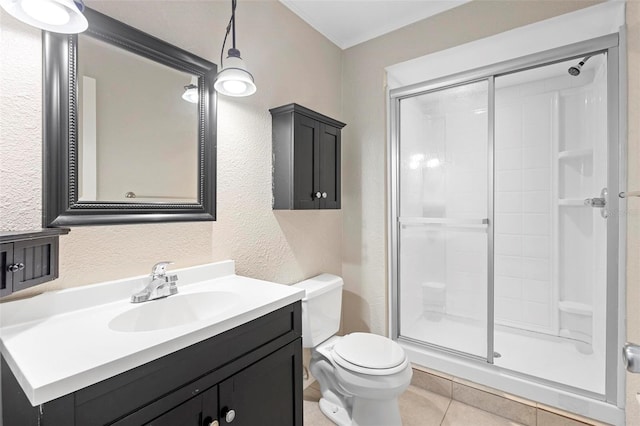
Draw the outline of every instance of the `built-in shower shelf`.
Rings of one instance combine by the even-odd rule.
[[[592,306],[581,302],[572,301],[568,301],[559,301],[558,306],[561,311],[578,315],[589,316],[593,315],[593,310]]]
[[[562,199],[558,199],[558,204],[559,206],[578,207],[584,207],[585,205],[585,200],[584,198],[576,199],[560,198]]]
[[[558,159],[570,159],[575,158],[592,156],[593,154],[593,149],[589,148],[584,148],[586,149],[579,149],[560,151],[558,154]]]

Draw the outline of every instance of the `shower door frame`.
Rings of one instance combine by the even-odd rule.
[[[388,101],[389,122],[388,213],[388,229],[390,328],[390,337],[395,340],[417,346],[443,354],[478,363],[497,369],[493,364],[494,308],[494,272],[493,239],[495,178],[494,159],[495,78],[517,72],[600,53],[606,53],[607,71],[607,185],[609,193],[608,207],[611,213],[607,221],[607,247],[605,393],[600,394],[511,370],[499,369],[516,378],[524,378],[536,384],[557,389],[612,405],[622,406],[624,397],[624,376],[620,353],[624,339],[624,323],[620,322],[623,306],[625,261],[624,234],[626,223],[619,211],[627,204],[616,195],[625,190],[626,174],[626,109],[620,99],[625,99],[621,83],[624,62],[619,53],[624,44],[624,32],[616,33],[537,53],[436,79],[390,90]],[[487,315],[487,358],[482,358],[426,342],[418,341],[400,335],[399,236],[401,223],[399,219],[400,191],[399,183],[400,101],[409,98],[478,81],[488,81],[488,93],[488,211],[489,221],[487,231],[488,260]]]

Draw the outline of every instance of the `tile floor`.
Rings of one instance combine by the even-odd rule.
[[[403,426],[492,426],[516,426],[520,424],[437,394],[419,388],[411,385],[408,390],[400,397],[400,409],[402,414]],[[335,426],[321,412],[318,405],[320,394],[316,381],[304,391],[304,426]]]
[[[428,391],[412,385],[400,398],[399,402],[402,415],[403,426],[521,426],[522,424],[471,406],[439,394]],[[316,381],[304,390],[304,426],[335,426],[321,412],[318,405],[318,401],[320,397],[320,392]],[[537,426],[563,426],[586,425],[571,419],[551,415],[554,417],[544,418],[538,416]]]

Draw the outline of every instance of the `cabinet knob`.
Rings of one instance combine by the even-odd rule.
[[[327,198],[327,193],[325,192],[322,193],[322,198],[326,198],[325,199]]]
[[[202,423],[202,426],[220,426],[219,423],[220,422],[216,419],[211,419],[213,418],[209,416],[207,417],[206,417]]]
[[[236,414],[234,410],[232,409],[224,408],[221,413],[227,423],[232,423],[235,418]]]
[[[316,196],[314,197],[320,199],[322,197],[322,193],[318,191],[318,193],[317,191],[314,195]]]
[[[16,264],[12,264],[8,265],[7,270],[12,273],[23,270],[25,267],[26,266],[22,263],[18,263]]]

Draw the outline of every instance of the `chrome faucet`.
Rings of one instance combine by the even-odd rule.
[[[131,303],[139,303],[165,297],[178,293],[178,289],[176,284],[178,279],[177,275],[167,275],[166,271],[166,267],[174,262],[164,261],[163,262],[159,262],[153,266],[149,284],[141,291],[136,293],[131,296]]]

